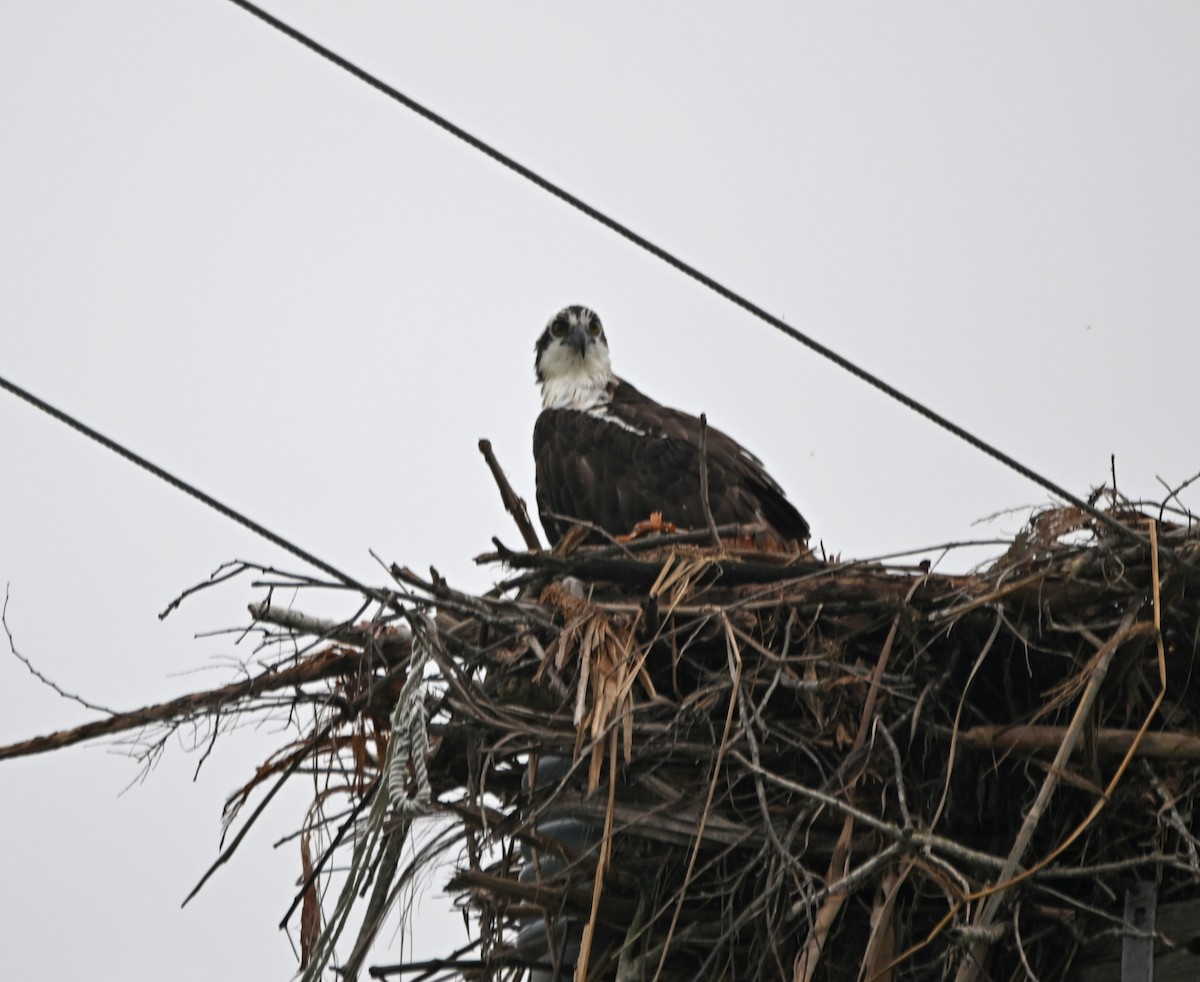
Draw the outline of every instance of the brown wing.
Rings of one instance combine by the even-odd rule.
[[[534,436],[538,508],[549,538],[556,542],[571,524],[554,516],[563,515],[593,523],[614,535],[625,534],[655,511],[680,528],[702,528],[706,524],[700,495],[699,420],[651,401],[627,383],[617,382],[605,419],[578,410],[544,410],[536,422]],[[808,540],[808,525],[757,459],[726,435],[710,427],[706,443],[710,509],[717,524],[756,524],[765,525],[772,545],[785,548]]]

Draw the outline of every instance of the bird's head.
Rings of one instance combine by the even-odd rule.
[[[591,409],[607,400],[607,387],[613,378],[607,342],[599,316],[589,308],[576,305],[564,308],[551,319],[535,345],[535,367],[537,380],[542,390],[543,408]]]

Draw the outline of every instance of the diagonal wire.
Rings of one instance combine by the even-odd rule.
[[[386,602],[386,598],[377,590],[368,587],[352,577],[216,499],[85,424],[69,414],[49,404],[4,377],[0,377],[0,387],[162,480],[177,489],[189,495],[228,518],[332,577],[343,584],[368,596]]]
[[[557,185],[293,27],[273,16],[249,0],[229,0],[234,4],[345,71],[601,224],[863,381],[1064,501],[1083,511],[1129,540],[1145,545],[1148,539],[1124,524],[908,395],[806,334],[787,324],[748,299]]]

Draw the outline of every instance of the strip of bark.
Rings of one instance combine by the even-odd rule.
[[[1012,752],[1043,755],[1057,752],[1062,745],[1068,732],[1067,728],[1041,725],[1015,726],[976,726],[960,734],[959,739],[962,745],[973,749],[1001,754]],[[1181,732],[1148,732],[1141,737],[1134,756],[1178,760],[1200,760],[1200,734]],[[1119,757],[1125,755],[1138,738],[1138,731],[1130,729],[1100,728],[1095,735],[1096,749],[1101,755]]]

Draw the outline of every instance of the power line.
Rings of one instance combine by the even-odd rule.
[[[90,439],[213,509],[219,513],[351,588],[376,599],[382,599],[378,591],[368,587],[352,577],[216,499],[85,424],[69,414],[47,403],[4,377],[0,377],[0,386],[36,408],[79,432]]]
[[[305,47],[554,196],[806,347],[1049,492],[1083,511],[1128,538],[1146,545],[1146,538],[1051,480],[965,429],[804,333],[787,324],[748,299],[619,222],[338,54],[247,0],[229,1]]]

